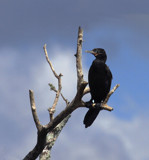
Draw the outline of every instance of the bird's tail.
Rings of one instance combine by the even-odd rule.
[[[85,124],[85,128],[86,128],[92,125],[92,124],[96,118],[99,113],[101,109],[102,108],[90,108],[86,114],[84,118],[83,124],[84,123]]]

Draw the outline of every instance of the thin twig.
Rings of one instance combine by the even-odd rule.
[[[51,69],[56,78],[58,78],[58,76],[53,67],[51,62],[48,57],[47,48],[46,50],[46,45],[45,43],[44,47],[43,47],[46,58],[47,61],[50,66]]]
[[[66,104],[67,107],[70,102],[64,97],[62,93],[61,92],[61,97],[62,97]]]
[[[70,102],[66,99],[62,93],[61,92],[61,96],[64,101],[65,101],[67,107],[68,105]],[[49,84],[51,90],[57,93],[57,91],[55,87],[51,84]]]
[[[45,53],[46,59],[48,63],[49,64],[52,71],[54,75],[58,80],[58,90],[57,90],[56,94],[52,107],[48,109],[50,116],[50,118],[51,122],[54,118],[54,114],[56,109],[56,106],[58,102],[60,93],[61,93],[62,86],[61,83],[61,79],[62,75],[60,72],[59,76],[55,71],[53,66],[50,60],[49,59],[46,47],[46,43],[43,48]],[[52,89],[56,91],[56,89],[55,90],[54,88]]]
[[[106,98],[102,104],[101,103],[101,108],[108,111],[112,111],[113,109],[113,108],[107,105],[107,103],[110,97],[120,85],[118,83],[108,94]]]
[[[42,129],[42,125],[40,123],[37,113],[35,104],[34,95],[33,91],[31,90],[29,90],[30,101],[32,113],[35,124],[38,131],[40,131]]]
[[[114,88],[109,92],[106,98],[103,103],[106,104],[108,101],[110,97],[120,85],[121,84],[116,84]]]
[[[90,93],[90,88],[88,87],[84,89],[83,95],[87,95],[86,94]]]
[[[56,93],[56,94],[52,107],[48,109],[48,110],[50,114],[50,119],[53,120],[54,118],[54,113],[56,109],[56,105],[57,105],[60,93],[62,88],[61,83],[61,75],[62,77],[61,73],[58,77],[58,89]]]
[[[100,107],[104,110],[111,111],[113,110],[113,108],[106,104],[102,103]]]

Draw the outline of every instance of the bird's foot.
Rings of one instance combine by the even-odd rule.
[[[98,109],[101,107],[101,103],[93,103],[92,106],[93,108]]]
[[[99,109],[101,107],[101,103],[94,103],[91,101],[87,101],[89,102],[85,102],[85,106],[90,109],[91,108],[95,109]]]

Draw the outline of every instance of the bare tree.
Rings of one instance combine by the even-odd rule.
[[[57,89],[51,84],[49,84],[50,87],[56,94],[52,107],[48,109],[50,117],[50,120],[48,124],[44,125],[41,124],[38,117],[35,104],[34,95],[33,91],[29,90],[31,109],[33,117],[37,130],[37,142],[34,148],[25,156],[24,160],[33,160],[37,158],[40,154],[40,160],[49,160],[50,158],[51,149],[60,133],[70,117],[72,112],[78,108],[81,107],[85,107],[85,103],[82,99],[82,97],[86,94],[90,92],[90,90],[87,86],[88,82],[84,81],[83,77],[82,64],[82,51],[83,35],[83,31],[80,26],[78,32],[77,46],[77,50],[75,55],[76,59],[77,80],[77,91],[75,96],[71,102],[70,102],[65,98],[61,92],[62,87],[61,82],[62,74],[57,74],[54,69],[50,60],[49,59],[46,47],[46,45],[43,46],[46,59],[54,75],[58,82],[58,89]],[[55,117],[54,116],[56,106],[60,96],[62,96],[63,99],[66,103],[66,108],[60,113]],[[109,93],[107,97],[103,103],[102,102],[101,108],[105,110],[111,111],[114,109],[113,108],[107,105],[107,103],[110,97],[119,86],[120,85],[116,85]]]

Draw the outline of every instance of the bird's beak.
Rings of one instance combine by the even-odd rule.
[[[95,56],[97,56],[97,53],[91,50],[91,51],[86,50],[85,52],[88,53],[90,53],[94,55]]]

